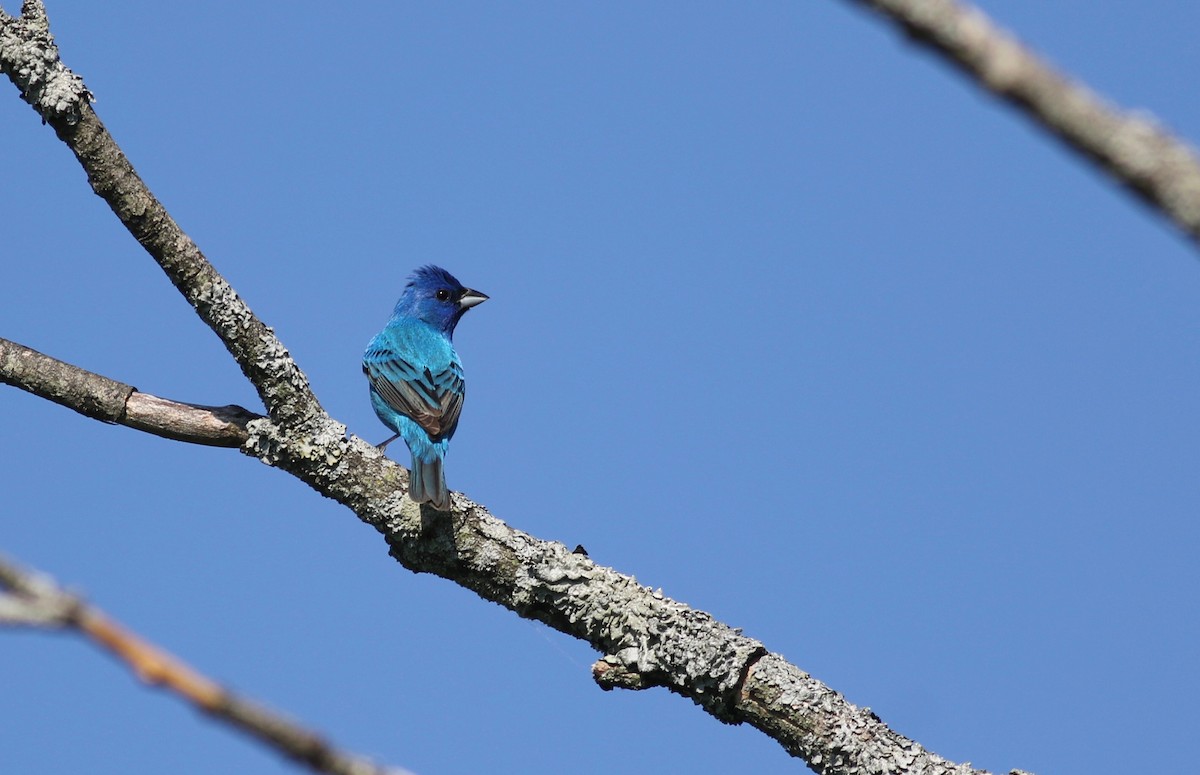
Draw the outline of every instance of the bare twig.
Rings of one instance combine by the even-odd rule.
[[[1072,81],[1018,42],[1013,36],[993,24],[980,10],[957,0],[853,0],[856,4],[869,7],[895,22],[915,41],[937,53],[990,92],[1007,101],[1074,150],[1090,160],[1153,207],[1167,216],[1194,241],[1200,244],[1200,162],[1194,149],[1165,130],[1148,115],[1120,112],[1082,84]]]
[[[75,630],[125,663],[145,683],[168,690],[214,718],[263,741],[285,756],[304,764],[314,771],[336,775],[403,775],[404,770],[382,767],[363,758],[337,750],[318,735],[271,711],[234,694],[124,627],[77,596],[61,589],[50,577],[23,569],[0,556],[0,588],[8,590],[0,594],[0,625],[18,625]]]
[[[8,589],[7,594],[0,594],[0,625],[15,626],[19,625],[48,628],[66,627],[76,613],[77,601],[61,591],[50,577],[22,569],[0,557],[0,589]]]
[[[156,435],[176,440],[212,446],[237,447],[248,439],[247,422],[260,417],[239,406],[210,407],[172,401],[141,392],[130,386],[55,359],[0,337],[0,382],[12,385],[101,421],[124,425]]]

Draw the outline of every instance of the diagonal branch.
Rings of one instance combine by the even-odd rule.
[[[889,18],[915,41],[933,51],[992,93],[1009,103],[1173,221],[1193,242],[1200,243],[1200,162],[1194,149],[1168,132],[1147,115],[1119,112],[1082,84],[1070,80],[993,23],[981,11],[957,0],[852,0]]]
[[[805,760],[815,771],[831,775],[871,772],[920,772],[928,775],[982,773],[966,764],[953,764],[888,728],[872,711],[853,705],[834,690],[711,615],[678,602],[559,543],[542,540],[511,527],[459,493],[453,493],[451,513],[440,513],[403,497],[402,469],[361,439],[321,434],[298,438],[265,419],[251,422],[245,451],[298,477],[319,493],[343,503],[386,537],[392,557],[414,572],[437,574],[475,592],[481,597],[586,642],[605,655],[593,668],[593,678],[604,689],[664,687],[691,700],[724,723],[749,723],[778,741],[788,752]]]
[[[170,691],[212,717],[262,741],[283,755],[304,764],[314,771],[336,775],[403,775],[403,770],[380,767],[367,760],[336,749],[318,735],[271,711],[229,691],[138,636],[77,596],[66,592],[47,576],[30,572],[0,556],[0,589],[8,591],[0,592],[0,625],[74,630],[121,660],[144,682]]]
[[[343,503],[386,537],[392,556],[413,572],[433,573],[475,591],[479,596],[587,642],[606,655],[592,667],[593,678],[602,689],[663,687],[691,699],[724,723],[748,723],[780,742],[788,752],[807,761],[819,772],[834,774],[901,766],[929,774],[983,772],[947,761],[889,729],[877,716],[846,701],[841,695],[739,631],[593,561],[559,543],[542,541],[507,525],[457,492],[451,514],[421,508],[405,497],[407,473],[362,439],[345,439],[344,428],[332,422],[313,435],[298,432],[234,407],[241,415],[223,431],[222,447],[240,433],[243,452],[290,472],[322,494]],[[166,401],[0,339],[0,379],[95,418],[174,438],[185,436],[177,419],[152,430],[135,421],[138,397],[171,406],[172,417],[209,415],[204,409]],[[61,609],[51,606],[41,618],[61,616]],[[117,397],[97,406],[97,394]],[[0,622],[7,611],[0,598]]]
[[[90,106],[92,96],[79,77],[62,65],[41,0],[26,0],[20,17],[0,16],[0,69],[18,88],[22,96],[75,154],[96,194],[105,200],[125,227],[159,265],[205,323],[215,332],[256,390],[270,415],[286,423],[299,425],[324,414],[306,379],[281,343],[216,270],[148,188]]]
[[[604,689],[664,687],[691,700],[725,723],[749,723],[775,739],[818,772],[835,775],[865,772],[976,773],[970,766],[953,764],[889,729],[868,709],[855,707],[835,691],[735,629],[566,548],[512,528],[457,492],[450,513],[436,512],[406,499],[408,473],[361,439],[346,437],[346,428],[321,411],[302,374],[268,328],[258,321],[152,196],[91,109],[81,80],[68,107],[45,101],[21,72],[60,67],[40,3],[27,2],[21,19],[0,18],[0,66],[80,160],[94,187],[224,342],[262,397],[270,416],[246,422],[242,452],[292,474],[318,492],[347,506],[362,520],[384,535],[392,556],[411,571],[437,574],[513,611],[585,641],[606,656],[593,667],[593,677]],[[23,360],[0,357],[2,379],[34,392],[35,378],[15,376]],[[85,413],[90,387],[80,393],[64,390],[38,392]]]

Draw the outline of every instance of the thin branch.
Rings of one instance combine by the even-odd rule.
[[[1200,243],[1200,160],[1192,147],[1178,139],[1146,114],[1124,113],[1104,101],[1084,85],[1069,79],[989,20],[980,10],[956,0],[851,0],[857,4],[871,8],[898,24],[914,41],[935,52],[978,83],[980,87],[1009,102],[1036,123],[1092,162],[1171,220],[1196,243]]]
[[[92,96],[79,77],[62,65],[42,3],[26,1],[20,18],[0,18],[0,69],[19,88],[21,96],[51,126],[80,162],[95,193],[104,199],[122,223],[154,259],[203,320],[216,333],[258,393],[270,415],[287,424],[299,425],[324,414],[305,377],[270,329],[260,321],[227,282],[218,273],[143,182],[89,104]]]
[[[76,613],[77,600],[63,593],[49,576],[22,569],[0,557],[0,589],[7,589],[8,593],[0,594],[0,625],[54,628],[67,626]]]
[[[211,446],[238,447],[248,439],[247,422],[260,417],[239,406],[210,407],[172,401],[139,391],[130,386],[55,359],[0,337],[0,383],[9,384],[104,422],[123,425],[170,439]]]
[[[333,747],[318,735],[271,711],[234,694],[124,627],[80,598],[62,589],[49,576],[31,573],[0,556],[0,587],[8,591],[0,594],[0,625],[17,625],[74,630],[121,660],[146,684],[166,689],[210,716],[264,742],[283,755],[304,764],[314,771],[336,775],[403,775],[404,770],[381,767],[364,758],[346,753]]]

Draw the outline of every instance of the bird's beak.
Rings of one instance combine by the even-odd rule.
[[[481,292],[471,289],[466,289],[458,302],[460,307],[465,310],[477,305],[489,299],[489,296]]]

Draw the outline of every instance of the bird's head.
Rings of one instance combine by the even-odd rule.
[[[450,336],[459,320],[468,309],[488,299],[488,295],[465,287],[452,275],[440,267],[428,265],[419,268],[413,272],[395,308],[395,315],[420,319]]]

